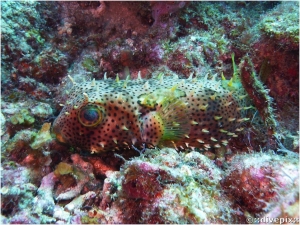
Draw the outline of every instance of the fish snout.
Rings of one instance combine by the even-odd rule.
[[[52,128],[52,133],[55,134],[56,138],[59,142],[66,143],[68,142],[66,140],[61,133],[61,129],[60,128],[57,124],[55,120]]]

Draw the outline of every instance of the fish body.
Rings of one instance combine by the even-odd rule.
[[[238,132],[242,130],[242,123],[248,119],[244,117],[245,111],[245,93],[241,86],[235,87],[231,82],[205,78],[181,79],[174,77],[162,77],[146,80],[139,79],[131,80],[107,79],[89,82],[75,83],[70,91],[69,98],[61,112],[54,122],[53,130],[58,140],[94,153],[106,151],[120,150],[134,147],[138,148],[158,146],[181,148],[195,148],[206,149],[219,148],[227,145],[229,139],[237,136]]]

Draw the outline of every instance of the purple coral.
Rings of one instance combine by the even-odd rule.
[[[163,16],[168,15],[174,13],[183,8],[186,4],[184,1],[180,1],[178,2],[174,1],[170,2],[165,2],[165,1],[163,2],[151,2],[152,8],[152,16],[155,21],[153,25],[154,26],[156,26],[161,25],[159,26],[163,27],[167,26],[163,23],[162,18]]]
[[[38,190],[38,194],[35,198],[34,201],[36,205],[35,207],[35,211],[36,213],[40,213],[53,214],[55,203],[54,204],[53,192],[54,186],[58,179],[54,174],[53,172],[51,173],[50,173],[44,177],[43,178],[40,186]]]

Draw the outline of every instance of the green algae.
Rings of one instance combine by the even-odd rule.
[[[57,176],[60,175],[64,175],[73,173],[74,171],[73,166],[69,164],[64,162],[60,162],[56,167],[55,172],[54,170],[54,174]]]
[[[98,224],[99,222],[98,218],[94,217],[90,218],[92,217],[86,216],[82,216],[81,219],[81,223],[84,224]]]
[[[52,140],[52,138],[50,132],[51,123],[44,123],[40,131],[37,134],[33,142],[33,143],[30,144],[30,147],[33,149],[41,149],[47,143]]]
[[[82,63],[82,65],[85,69],[86,71],[90,72],[95,73],[99,71],[99,69],[97,65],[97,61],[92,58],[88,57],[84,59]]]
[[[30,29],[32,30],[28,30],[25,34],[25,37],[30,38],[35,38],[38,43],[43,44],[45,43],[45,41],[41,36],[40,32],[36,29]]]
[[[18,113],[14,114],[10,119],[11,123],[15,125],[19,124],[30,125],[34,123],[35,121],[34,117],[31,116],[31,115],[27,109],[23,109]]]

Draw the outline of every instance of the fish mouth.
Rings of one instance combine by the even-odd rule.
[[[67,142],[63,137],[61,134],[57,133],[55,133],[56,138],[59,142],[63,143],[67,143]]]
[[[67,143],[66,138],[65,140],[57,126],[55,126],[55,123],[52,128],[52,132],[55,136],[58,141],[62,143]]]

